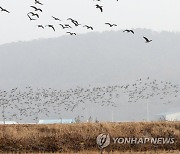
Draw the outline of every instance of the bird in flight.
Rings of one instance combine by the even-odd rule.
[[[46,27],[50,27],[51,28],[55,31],[55,29],[53,25],[46,25]]]
[[[78,23],[79,22],[71,18],[66,19],[69,20],[76,26],[81,25]]]
[[[34,9],[36,10],[34,11],[38,11],[42,12],[42,9],[38,8],[34,6],[29,6]]]
[[[35,4],[37,4],[44,5],[42,3],[37,0],[35,0]]]
[[[53,16],[51,17],[55,20],[57,20],[62,21],[58,18]]]
[[[143,37],[145,39],[146,43],[150,43],[152,40],[147,39],[149,38]]]
[[[59,24],[63,29],[68,28],[73,28],[69,25],[70,26],[67,25]]]
[[[117,26],[116,24],[106,23],[104,24],[106,24],[110,26],[110,27]]]
[[[129,29],[122,31],[124,32],[129,32],[127,33],[132,32],[130,33],[134,34],[134,31],[132,30],[127,30]]]
[[[30,21],[35,20],[37,20],[32,18],[29,16],[29,14],[26,15],[29,17]]]
[[[76,35],[76,33],[69,32],[65,32],[71,35]]]
[[[72,20],[76,21],[74,19],[70,18],[66,19],[69,20],[74,21]]]
[[[42,25],[36,25],[40,28],[43,28],[44,30],[44,26]]]
[[[70,21],[76,26],[82,25],[78,23],[79,22],[75,20]]]
[[[68,24],[63,25],[67,27],[69,28],[73,28]]]
[[[85,28],[93,30],[93,27],[91,26],[85,25],[82,27],[87,27]]]
[[[35,13],[31,12],[27,13],[32,15],[33,16],[37,16],[35,17],[39,18],[39,15]]]
[[[5,9],[0,6],[1,11],[3,11],[9,13],[11,13],[9,11]]]
[[[103,11],[103,6],[101,6],[97,4],[95,5],[98,10],[99,8],[102,13]]]
[[[74,22],[78,23],[79,22],[71,18],[66,19],[72,21],[70,22]]]
[[[80,24],[76,21],[71,22],[76,26],[82,25]]]

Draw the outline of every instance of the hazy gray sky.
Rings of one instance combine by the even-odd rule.
[[[66,31],[62,30],[58,23],[54,21],[51,17],[52,15],[57,17],[63,20],[62,23],[69,23],[66,19],[70,17],[76,19],[82,24],[86,24],[90,25],[94,27],[95,31],[104,31],[110,29],[103,23],[110,22],[118,24],[118,27],[111,29],[116,30],[128,28],[147,28],[159,31],[165,30],[168,31],[180,31],[180,0],[119,0],[119,3],[115,0],[102,0],[102,2],[98,2],[91,0],[39,0],[44,4],[43,6],[37,5],[37,7],[43,8],[43,13],[39,13],[41,18],[39,20],[30,22],[26,14],[30,11],[34,10],[28,6],[34,5],[34,0],[12,0],[14,1],[1,0],[0,5],[5,8],[11,12],[10,14],[4,12],[0,12],[1,27],[0,30],[0,44],[16,41],[32,40],[33,39],[55,37],[60,36],[66,34]],[[54,24],[57,31],[53,32],[49,27],[43,30],[36,27],[37,24]],[[71,31],[79,33],[84,33],[90,31],[81,27],[72,29]],[[104,6],[104,12],[102,13],[97,9],[95,7],[96,3]]]

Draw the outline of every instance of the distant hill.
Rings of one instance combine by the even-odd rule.
[[[95,84],[109,84],[128,80],[132,81],[140,77],[150,76],[154,78],[173,80],[177,83],[180,76],[179,64],[180,64],[179,58],[180,56],[180,33],[162,32],[156,32],[144,29],[135,29],[135,35],[124,33],[121,31],[115,32],[91,33],[78,35],[74,37],[68,36],[64,36],[57,38],[50,39],[34,40],[30,42],[21,42],[6,44],[0,46],[0,67],[1,73],[0,77],[1,87],[5,88],[10,86],[24,86],[28,84],[36,86],[51,86],[59,87],[59,85],[66,86]],[[146,36],[154,41],[148,44],[144,43],[142,36]]]

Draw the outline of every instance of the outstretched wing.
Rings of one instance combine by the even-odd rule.
[[[8,13],[10,13],[8,10],[4,9],[2,10]]]
[[[36,10],[38,9],[34,6],[29,6],[35,9]]]
[[[41,3],[37,0],[35,0],[35,4],[37,4],[44,5]]]
[[[33,14],[36,16],[37,16],[38,19],[39,17],[39,15],[38,14]]]
[[[129,30],[125,30],[122,32],[129,32]]]
[[[93,30],[93,27],[90,27],[91,30]]]
[[[143,36],[143,37],[146,41],[147,43],[149,40],[149,39]]]
[[[26,15],[29,17],[30,21],[33,20],[37,20],[32,18],[29,16],[29,14]]]
[[[51,27],[55,32],[55,29],[52,25]]]
[[[110,26],[112,25],[109,23],[104,23],[106,24]]]
[[[132,32],[134,35],[134,31],[132,30],[129,31]]]

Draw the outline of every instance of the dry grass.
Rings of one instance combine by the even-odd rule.
[[[127,151],[122,152],[120,151],[108,152],[104,151],[103,154],[171,154],[171,153],[175,154],[179,154],[180,152],[180,151],[175,150],[177,151],[172,150],[174,151],[168,151],[162,150],[160,151],[151,151],[141,152]],[[100,152],[90,151],[85,151],[81,152],[76,153],[78,154],[100,154]],[[69,154],[74,154],[74,152],[70,153],[72,152],[68,153]],[[68,154],[66,153],[60,153],[63,154]]]
[[[133,153],[150,151],[148,152],[151,153],[151,150],[154,149],[152,153],[160,153],[160,151],[164,153],[171,153],[170,149],[171,150],[175,150],[180,151],[180,122],[152,122],[148,123],[143,122],[139,123],[88,123],[70,124],[48,125],[0,125],[0,152],[42,152],[47,153],[51,152],[60,153],[71,153],[79,152],[84,154],[87,153],[100,153],[96,143],[96,138],[100,133],[110,134],[111,137],[137,137],[137,138],[146,136],[147,137],[171,137],[175,138],[175,143],[173,144],[160,145],[144,144],[138,144],[133,145],[129,144],[112,144],[105,149],[104,154],[107,151],[114,154],[122,152],[123,153],[133,151]]]

